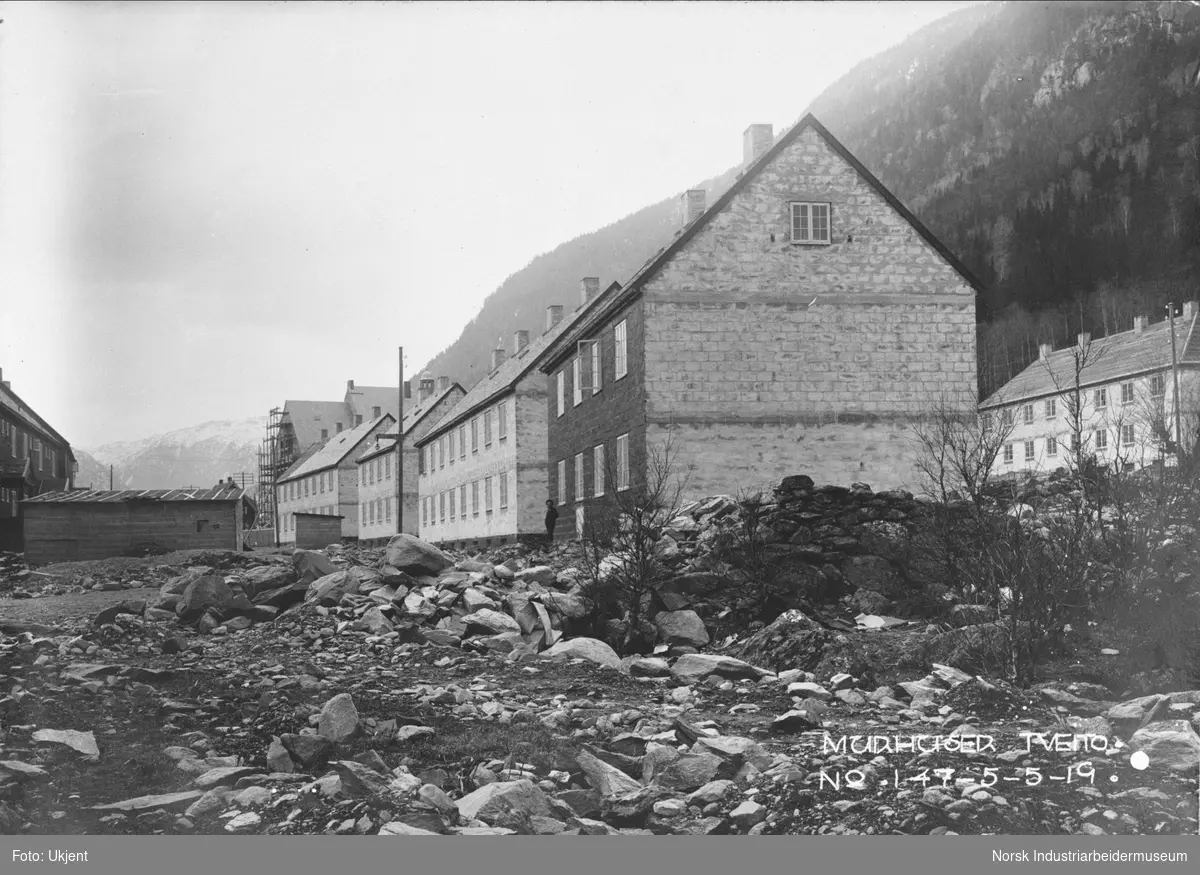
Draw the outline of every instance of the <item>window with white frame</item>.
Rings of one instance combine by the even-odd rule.
[[[575,472],[574,483],[574,498],[575,502],[579,502],[583,500],[584,496],[584,476],[583,453],[575,454],[574,463]]]
[[[446,520],[446,492],[439,493],[439,521],[444,524]]]
[[[1094,433],[1095,446],[1097,450],[1103,450],[1107,448],[1107,429],[1097,429]]]
[[[479,480],[474,480],[471,484],[472,499],[471,500],[472,512],[474,516],[479,516]]]
[[[455,461],[455,434],[454,430],[450,430],[447,434],[448,448],[448,454],[449,464],[453,465]]]
[[[486,476],[484,479],[484,496],[485,512],[490,514],[493,510],[493,499],[492,476]]]
[[[791,242],[805,244],[827,244],[831,242],[830,219],[830,203],[794,202],[791,205]]]
[[[1058,447],[1056,437],[1047,437],[1045,443],[1046,451],[1046,455],[1050,457],[1056,456]]]
[[[1009,464],[1013,463],[1014,459],[1014,449],[1013,444],[1005,444],[1003,452],[1003,457],[1004,463]]]
[[[629,434],[620,435],[616,440],[617,491],[622,491],[629,488]]]
[[[474,417],[470,422],[471,430],[471,447],[473,453],[478,451],[478,417]]]
[[[1024,442],[1024,453],[1026,461],[1032,461],[1035,457],[1035,441],[1029,440]]]
[[[390,480],[392,479],[392,467],[391,456],[389,453],[384,459],[385,479]]]
[[[591,392],[593,395],[599,392],[602,386],[602,370],[601,347],[598,339],[591,343]]]
[[[566,460],[559,460],[557,464],[557,503],[564,506],[566,502]]]
[[[385,522],[390,524],[392,517],[392,508],[394,499],[388,498],[385,504]]]
[[[582,399],[581,368],[581,357],[577,356],[572,363],[573,406],[577,406],[581,403]]]
[[[493,414],[491,410],[484,411],[484,441],[485,447],[492,445],[492,435],[493,431],[492,426],[492,422]]]
[[[1106,388],[1101,388],[1094,390],[1093,401],[1095,409],[1103,409],[1107,407],[1107,395]]]
[[[460,508],[460,515],[461,519],[465,520],[468,512],[467,495],[467,485],[463,483],[460,487],[460,498],[459,502]]]
[[[456,491],[452,488],[449,492],[449,516],[452,521],[456,517]]]
[[[502,510],[508,508],[508,472],[505,471],[498,474],[499,506]]]
[[[508,431],[507,426],[507,402],[500,402],[497,406],[497,434],[498,440],[506,440]]]
[[[465,459],[467,451],[466,429],[466,425],[464,424],[459,426],[459,441],[460,459]]]
[[[1121,433],[1120,438],[1123,445],[1127,447],[1134,445],[1136,436],[1135,431],[1135,426],[1132,424],[1126,424],[1121,426]]]
[[[1122,405],[1131,404],[1134,400],[1134,385],[1132,381],[1128,382],[1122,383],[1121,388],[1121,401]]]
[[[623,320],[614,327],[614,380],[618,380],[627,375],[627,320]]]
[[[1165,395],[1165,376],[1162,374],[1153,374],[1150,379],[1150,395],[1153,397],[1161,397]]]
[[[1023,420],[1025,424],[1032,424],[1034,421],[1034,409],[1032,404],[1025,404],[1022,409]]]
[[[556,376],[556,394],[557,416],[562,417],[565,411],[564,397],[565,387],[565,382],[564,373],[561,369]]]
[[[439,469],[444,469],[446,460],[445,436],[441,436],[438,441]]]
[[[602,443],[593,447],[593,464],[594,470],[593,475],[594,485],[593,489],[594,495],[598,497],[604,495],[605,461],[605,448]]]
[[[1045,419],[1052,419],[1056,417],[1056,399],[1051,398],[1045,401]]]

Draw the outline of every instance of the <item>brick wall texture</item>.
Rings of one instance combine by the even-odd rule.
[[[819,482],[865,481],[880,489],[917,485],[904,421],[940,398],[971,407],[976,403],[975,291],[859,173],[809,127],[644,284],[645,415],[657,432],[673,426],[682,458],[696,467],[689,494],[735,491],[739,484],[776,481],[786,473],[806,473]],[[832,244],[800,245],[790,243],[790,202],[829,202]]]

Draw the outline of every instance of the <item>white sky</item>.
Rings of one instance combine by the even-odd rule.
[[[397,346],[405,346],[407,377],[455,339],[489,293],[538,254],[726,170],[741,160],[741,134],[750,123],[769,122],[778,130],[799,118],[811,100],[855,64],[968,3],[310,3],[0,3],[0,368],[15,390],[71,442],[84,448],[215,420],[261,415],[287,398],[340,399],[348,378],[367,385],[395,385]]]

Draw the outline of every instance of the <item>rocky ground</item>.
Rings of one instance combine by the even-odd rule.
[[[787,611],[768,625],[712,637],[712,610],[679,602],[657,613],[655,652],[622,659],[605,643],[587,635],[589,607],[575,557],[567,548],[546,554],[515,547],[479,557],[455,557],[401,535],[385,552],[334,547],[322,552],[192,553],[25,570],[14,556],[1,562],[0,643],[0,829],[6,833],[518,834],[1197,834],[1200,690],[1127,697],[1094,681],[1095,666],[1024,691],[956,668],[962,630],[911,621],[871,629],[830,611]]]

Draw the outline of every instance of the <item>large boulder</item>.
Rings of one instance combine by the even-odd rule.
[[[355,736],[361,729],[358,711],[349,693],[341,693],[326,702],[319,715],[318,733],[336,743],[341,743]]]
[[[220,614],[229,608],[234,598],[234,593],[219,575],[207,575],[194,580],[187,585],[176,604],[176,615],[181,622],[190,623],[197,621],[208,611]]]
[[[386,550],[385,563],[401,572],[419,575],[435,575],[453,565],[453,560],[436,547],[406,533],[402,533],[391,537]]]
[[[534,783],[526,779],[516,781],[488,783],[458,800],[457,805],[460,817],[467,821],[477,819],[487,822],[508,814],[523,814],[529,817],[538,816],[546,817],[551,815],[550,803],[544,792]]]
[[[305,597],[306,602],[318,604],[336,605],[345,594],[356,595],[359,591],[359,577],[348,571],[338,571],[331,574],[326,575],[312,582],[308,587]]]
[[[798,610],[793,609],[783,613],[770,624],[748,638],[736,651],[741,658],[776,671],[795,669],[814,671],[837,645],[833,633]]]
[[[479,626],[497,634],[523,631],[517,621],[506,614],[490,609],[484,608],[462,617],[462,622],[469,626]]]
[[[288,585],[294,581],[294,574],[291,568],[280,565],[265,565],[251,569],[239,579],[242,590],[251,599],[261,593],[278,589]]]
[[[545,651],[542,655],[547,658],[581,658],[598,664],[618,668],[622,665],[620,658],[610,646],[601,641],[591,638],[582,637],[559,642]]]
[[[1173,719],[1150,724],[1137,730],[1130,740],[1130,747],[1148,754],[1150,766],[1185,772],[1195,770],[1200,763],[1200,736],[1186,719]]]
[[[699,648],[708,644],[710,639],[704,624],[700,617],[693,610],[678,610],[659,613],[655,619],[660,640],[669,645],[685,645]]]
[[[594,789],[598,791],[602,797],[609,797],[638,791],[642,788],[642,784],[614,766],[602,760],[585,750],[579,754],[577,760],[578,766]]]
[[[741,660],[726,656],[711,654],[700,654],[685,654],[679,658],[671,668],[672,676],[688,684],[695,683],[714,675],[730,680],[750,679],[755,680],[772,675],[769,671],[761,669]]]
[[[327,556],[320,552],[304,550],[295,550],[292,555],[293,570],[298,582],[306,585],[324,576],[334,573],[337,569],[332,563]]]

